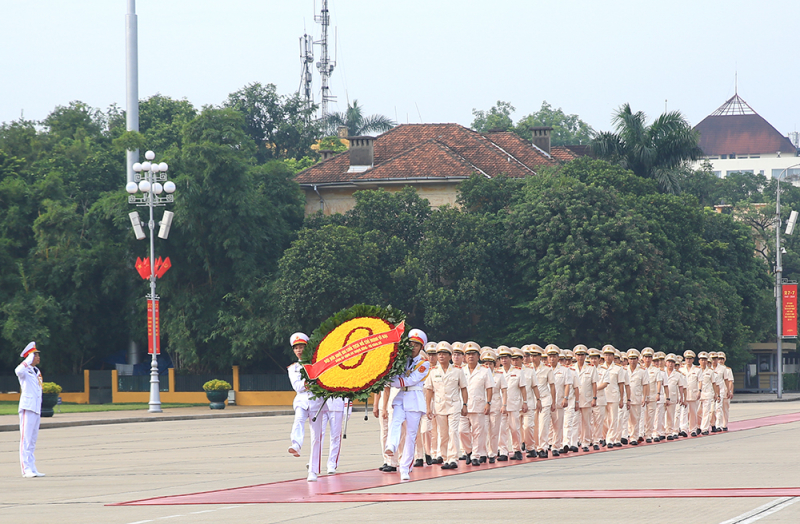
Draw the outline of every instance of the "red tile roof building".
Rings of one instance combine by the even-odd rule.
[[[534,176],[539,169],[574,159],[578,156],[567,148],[553,148],[552,154],[510,132],[502,132],[482,134],[457,124],[406,124],[400,125],[377,137],[350,137],[350,150],[327,159],[299,173],[295,179],[303,188],[307,198],[306,213],[312,213],[321,210],[326,214],[348,211],[355,204],[351,194],[357,190],[383,188],[395,191],[407,185],[413,186],[436,207],[447,204],[455,205],[457,184],[476,172],[490,178],[502,174],[512,177]]]

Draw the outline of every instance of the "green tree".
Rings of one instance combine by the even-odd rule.
[[[679,192],[679,170],[688,160],[696,160],[703,154],[698,145],[699,136],[679,111],[673,111],[662,114],[650,126],[646,124],[647,117],[642,111],[633,113],[627,102],[614,113],[613,122],[617,133],[605,132],[599,133],[592,143],[593,149],[597,156],[614,162],[642,177],[656,180],[664,191],[675,194]]]
[[[532,127],[548,126],[553,128],[551,135],[551,145],[555,146],[589,144],[596,133],[594,129],[575,114],[565,114],[561,108],[555,109],[544,100],[541,109],[519,120],[512,131],[527,140],[532,140]]]
[[[516,110],[510,103],[502,101],[498,101],[496,105],[491,108],[487,111],[472,109],[473,119],[471,128],[480,133],[486,133],[497,130],[502,131],[508,131],[513,129],[513,121],[510,115]]]
[[[347,127],[349,136],[360,136],[375,133],[382,133],[394,127],[396,123],[388,117],[378,114],[366,116],[363,113],[363,107],[359,105],[357,100],[354,99],[352,105],[348,102],[346,112],[333,112],[328,115],[325,123],[327,127],[328,134],[333,135],[337,135],[337,129],[341,126]]]

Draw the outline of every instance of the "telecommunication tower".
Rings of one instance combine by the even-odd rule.
[[[315,64],[321,75],[321,88],[320,117],[323,121],[328,115],[328,102],[336,101],[336,97],[330,94],[329,79],[336,65],[336,61],[330,59],[328,41],[328,30],[330,23],[330,17],[328,7],[328,0],[322,0],[322,7],[319,15],[315,15],[314,20],[321,24],[322,28],[320,40],[314,43],[320,45],[320,60]]]
[[[313,97],[312,76],[311,65],[314,61],[313,52],[313,40],[310,35],[304,34],[300,39],[300,56],[302,64],[301,82],[299,91],[304,100],[306,108],[313,108]]]

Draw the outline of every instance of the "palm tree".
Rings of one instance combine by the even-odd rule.
[[[679,111],[673,111],[662,114],[648,127],[646,123],[647,116],[641,111],[634,113],[627,102],[617,110],[613,119],[616,133],[607,132],[599,133],[592,143],[593,150],[598,157],[612,161],[642,177],[654,179],[665,192],[676,194],[680,192],[678,181],[679,170],[688,160],[696,160],[702,156],[702,151],[698,145],[699,134],[694,130]]]
[[[328,114],[325,122],[331,135],[335,135],[339,126],[347,126],[349,136],[360,136],[372,133],[381,133],[387,131],[396,125],[394,121],[387,117],[382,115],[376,115],[364,116],[362,113],[362,106],[359,106],[357,100],[353,100],[352,106],[348,101],[347,110],[344,112],[336,112]]]

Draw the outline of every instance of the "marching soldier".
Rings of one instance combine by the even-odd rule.
[[[571,370],[562,364],[565,356],[563,351],[553,352],[548,348],[548,361],[553,375],[555,396],[553,402],[555,409],[552,416],[552,422],[549,437],[552,447],[553,456],[557,456],[562,452],[568,452],[569,448],[564,449],[564,425],[565,411],[571,391],[574,387],[574,378]]]
[[[479,365],[479,356],[480,346],[474,342],[467,342],[464,347],[467,365],[464,369],[467,385],[467,415],[463,417],[469,430],[469,439],[462,438],[462,446],[465,451],[467,459],[472,466],[476,466],[487,461],[488,454],[486,448],[487,436],[485,417],[490,414],[494,387],[493,373],[484,366]]]
[[[20,384],[20,398],[18,410],[20,423],[20,462],[23,478],[44,477],[44,473],[39,472],[36,467],[34,453],[39,431],[42,399],[42,375],[37,366],[40,362],[40,353],[36,346],[35,342],[30,342],[20,354],[23,361],[16,367],[15,372]]]
[[[534,385],[538,387],[538,397],[541,401],[541,407],[538,415],[537,424],[538,425],[537,453],[540,458],[547,458],[551,445],[550,437],[553,414],[556,410],[555,399],[555,382],[552,368],[541,362],[542,353],[534,349],[532,353],[532,364],[535,375]],[[547,345],[546,351],[548,355],[554,353],[557,357],[560,350],[555,344]],[[554,450],[554,456],[558,456],[558,450]]]
[[[580,443],[584,452],[588,452],[592,439],[592,428],[591,424],[592,410],[596,406],[598,379],[597,370],[586,362],[586,358],[588,354],[588,349],[584,344],[576,345],[573,351],[577,359],[575,369],[577,374],[579,394],[576,399],[576,414],[579,414],[580,422]]]
[[[691,350],[686,350],[683,355],[685,360],[683,365],[680,370],[686,378],[686,409],[687,425],[684,432],[690,432],[692,437],[699,435],[700,421],[698,420],[699,398],[700,368],[693,365],[695,356],[695,352]]]
[[[396,388],[386,388],[379,394],[375,394],[373,398],[373,415],[379,422],[380,426],[380,438],[381,452],[385,462],[378,469],[385,472],[396,472],[398,464],[398,455],[390,456],[385,454],[385,450],[387,449],[386,442],[388,436],[389,422],[391,415],[391,404],[395,395],[400,391]],[[404,437],[404,432],[401,441],[400,447],[402,450],[402,444]]]
[[[632,348],[628,351],[627,355],[629,363],[628,372],[630,383],[629,399],[628,403],[629,413],[629,421],[628,425],[629,441],[630,445],[637,445],[643,440],[640,422],[642,414],[642,410],[645,405],[649,392],[648,376],[646,371],[642,368],[638,366],[638,360],[640,355],[638,350]]]
[[[666,356],[665,389],[665,407],[666,415],[665,424],[666,440],[674,440],[679,438],[679,427],[676,422],[676,407],[684,403],[684,391],[681,385],[683,376],[676,368],[676,357],[673,353]]]
[[[542,348],[535,344],[523,346],[524,363],[522,367],[528,387],[526,391],[528,409],[526,413],[522,414],[522,441],[527,452],[526,456],[529,458],[534,458],[538,456],[536,451],[538,439],[537,424],[538,416],[540,409],[540,402],[538,389],[536,386],[536,376],[532,361],[532,356],[534,351],[541,353]]]
[[[666,403],[665,380],[665,363],[666,353],[659,351],[654,356],[654,365],[659,369],[659,381],[660,385],[658,398],[656,406],[656,422],[655,427],[656,437],[653,439],[659,441],[666,439],[665,420],[665,407]]]
[[[524,413],[528,412],[527,397],[527,383],[525,375],[521,368],[512,365],[512,352],[507,346],[499,346],[498,353],[507,385],[507,398],[501,423],[500,446],[500,454],[497,461],[509,461],[509,450],[512,460],[522,460],[521,443],[520,412]]]
[[[577,374],[573,366],[573,354],[571,350],[564,350],[562,353],[562,365],[568,373],[567,383],[571,385],[569,389],[569,394],[567,398],[567,405],[564,411],[564,423],[563,432],[564,438],[562,452],[565,453],[572,451],[577,453],[578,431],[578,418],[576,414],[576,402],[579,392]]]
[[[392,403],[393,411],[389,426],[389,434],[385,454],[390,457],[396,453],[399,447],[403,423],[406,422],[406,436],[403,451],[399,465],[401,480],[409,480],[413,460],[418,428],[420,427],[420,419],[426,408],[422,390],[422,385],[430,371],[430,363],[426,360],[420,354],[427,341],[427,336],[422,330],[412,329],[409,333],[409,342],[412,348],[411,358],[406,362],[404,373],[392,379],[388,387],[400,388]]]
[[[619,431],[619,424],[620,410],[622,409],[625,397],[624,381],[620,381],[620,373],[622,369],[615,361],[616,349],[611,345],[607,345],[603,347],[602,354],[605,362],[601,367],[604,371],[605,375],[603,380],[608,384],[605,390],[606,402],[606,427],[605,440],[607,448],[617,447],[621,447],[621,437]]]
[[[437,346],[437,356],[438,364],[431,372],[425,382],[425,392],[428,418],[433,421],[435,408],[435,418],[438,426],[439,440],[438,446],[444,458],[441,469],[457,469],[459,438],[459,428],[461,417],[467,415],[467,387],[466,378],[462,370],[454,365],[450,366],[450,358],[452,354],[451,345],[446,342],[440,342]]]
[[[699,378],[700,390],[700,411],[702,411],[701,428],[702,435],[708,435],[711,427],[711,418],[715,408],[714,403],[720,401],[720,379],[714,371],[708,364],[708,356],[706,352],[701,352],[698,356],[700,364],[700,374]]]
[[[605,446],[605,434],[604,430],[607,402],[605,394],[607,388],[609,384],[609,379],[607,375],[607,369],[600,366],[601,354],[599,350],[595,348],[589,348],[589,357],[591,366],[595,368],[598,378],[596,399],[596,403],[592,410],[592,446],[594,450],[599,450],[601,446]]]
[[[648,392],[644,409],[644,419],[645,423],[644,436],[646,442],[651,443],[656,434],[656,411],[657,403],[660,399],[661,381],[660,383],[661,375],[660,370],[657,366],[653,365],[654,352],[652,348],[647,347],[642,350],[641,354],[644,366],[644,370],[647,374]]]
[[[492,372],[494,385],[492,395],[494,401],[490,407],[489,415],[486,417],[487,423],[487,435],[488,459],[489,463],[495,463],[499,446],[502,425],[501,421],[504,415],[505,406],[507,405],[507,385],[504,374],[501,370],[503,368],[496,365],[496,356],[494,352],[491,348],[483,348],[484,350],[481,356],[481,360],[486,363],[488,369]]]
[[[734,391],[734,376],[731,368],[725,365],[726,357],[725,353],[721,351],[717,353],[718,359],[718,373],[721,374],[724,382],[724,390],[721,390],[721,396],[722,400],[717,418],[721,426],[722,431],[728,431],[728,426],[730,404]]]
[[[308,420],[311,428],[311,451],[308,466],[308,482],[316,482],[320,471],[322,448],[322,416],[316,416],[323,404],[323,399],[313,397],[312,393],[307,389],[307,384],[303,378],[301,372],[302,367],[299,361],[308,342],[308,336],[301,332],[297,332],[290,336],[290,343],[298,361],[289,366],[289,379],[296,394],[293,404],[295,415],[291,433],[291,445],[287,451],[292,455],[299,458],[304,439],[306,420]]]

